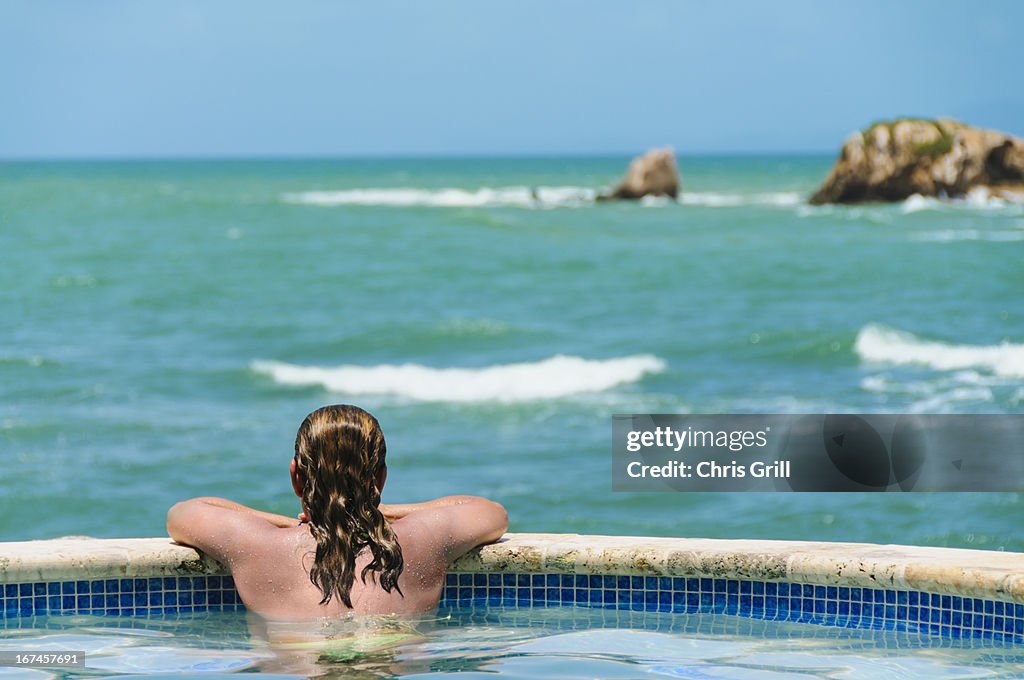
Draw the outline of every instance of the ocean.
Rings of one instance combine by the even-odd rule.
[[[326,403],[355,403],[377,415],[387,435],[390,473],[384,500],[401,503],[460,493],[485,495],[506,504],[512,531],[887,542],[1024,551],[1022,494],[962,493],[851,494],[627,493],[611,492],[611,415],[617,413],[822,413],[826,412],[1017,413],[1024,411],[1024,208],[978,195],[948,203],[916,197],[893,205],[809,207],[805,200],[830,168],[832,156],[683,157],[681,199],[596,204],[593,195],[623,174],[629,158],[300,160],[3,163],[0,175],[0,540],[76,535],[118,537],[163,535],[165,510],[178,499],[213,494],[287,515],[299,512],[286,477],[296,429],[307,412]]]

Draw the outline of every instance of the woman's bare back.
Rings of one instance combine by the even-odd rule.
[[[351,609],[336,597],[324,606],[320,604],[324,594],[310,581],[309,575],[317,544],[305,524],[290,528],[268,527],[261,535],[253,537],[249,556],[243,553],[233,557],[231,567],[237,589],[249,609],[266,617],[279,619],[288,618],[336,617],[347,613],[412,615],[428,611],[437,605],[443,586],[447,565],[442,550],[432,548],[422,535],[416,536],[416,521],[412,519],[395,521],[392,525],[405,558],[405,567],[398,581],[400,591],[387,592],[380,587],[373,572],[368,572],[365,584],[359,576],[372,557],[366,549],[356,559],[356,577],[350,592]]]
[[[229,567],[242,600],[249,610],[268,618],[303,619],[340,616],[348,613],[414,615],[436,608],[450,563],[476,546],[498,540],[507,528],[507,514],[500,504],[474,496],[451,496],[423,503],[391,505],[381,504],[379,508],[388,521],[402,550],[404,567],[398,581],[398,590],[387,592],[377,584],[374,571],[368,572],[365,584],[359,576],[371,558],[368,549],[356,557],[355,579],[350,592],[351,609],[336,596],[322,606],[323,593],[309,579],[317,544],[306,524],[296,526],[294,519],[262,512],[220,498],[197,498],[177,504],[168,513],[168,532],[176,541],[198,548]]]

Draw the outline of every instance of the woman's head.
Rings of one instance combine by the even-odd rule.
[[[388,592],[398,589],[397,580],[403,569],[402,552],[393,531],[378,509],[380,494],[386,474],[386,445],[379,423],[372,415],[357,407],[348,405],[324,406],[309,414],[300,427],[296,436],[293,480],[317,544],[314,564],[310,572],[310,581],[324,593],[320,604],[326,604],[336,595],[351,608],[350,592],[355,576],[355,558],[364,549],[370,549],[372,559],[359,575],[364,582],[368,575],[377,575],[379,584]]]

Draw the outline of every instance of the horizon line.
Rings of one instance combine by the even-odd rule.
[[[116,162],[198,162],[269,161],[365,161],[398,160],[496,160],[599,159],[635,158],[654,148],[665,148],[653,146],[641,151],[547,152],[416,153],[344,154],[312,154],[268,153],[152,155],[145,154],[105,155],[76,155],[0,156],[0,163],[93,163]],[[730,150],[726,151],[702,151],[683,154],[676,152],[677,159],[727,157],[788,157],[834,155],[836,150],[780,150],[768,151]]]

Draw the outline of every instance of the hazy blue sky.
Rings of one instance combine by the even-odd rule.
[[[1024,1],[830,2],[816,0],[724,2],[586,2],[517,0],[513,2],[286,2],[183,0],[101,2],[0,0],[0,157],[451,154],[532,154],[632,152],[654,145],[673,144],[681,154],[703,152],[836,150],[847,133],[875,119],[900,115],[946,115],[1024,135]]]

